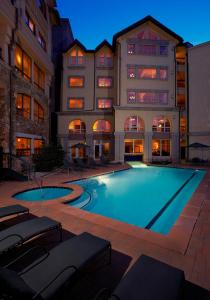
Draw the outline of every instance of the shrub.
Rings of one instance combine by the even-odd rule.
[[[33,162],[35,166],[35,170],[38,171],[50,171],[54,169],[54,168],[61,167],[63,164],[64,156],[64,152],[61,145],[55,146],[57,145],[53,145],[49,144],[51,145],[43,145],[43,146],[38,153],[33,155]]]

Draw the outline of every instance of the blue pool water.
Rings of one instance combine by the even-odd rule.
[[[134,168],[124,171],[117,172],[106,175],[94,177],[87,179],[73,182],[83,187],[85,191],[82,196],[68,205],[79,207],[87,211],[95,213],[131,224],[157,232],[164,234],[168,233],[186,204],[200,183],[206,171],[199,170],[159,167],[146,167],[144,168]]]
[[[41,189],[39,188],[34,189],[25,191],[17,194],[13,196],[15,198],[20,200],[29,201],[39,201],[52,200],[58,198],[63,197],[67,195],[72,193],[72,189],[67,188],[53,187],[42,187]]]

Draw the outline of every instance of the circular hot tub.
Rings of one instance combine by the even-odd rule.
[[[23,191],[15,194],[13,197],[14,198],[19,200],[36,202],[41,201],[45,201],[52,200],[64,197],[71,194],[73,190],[71,188],[61,187],[50,187],[44,186],[46,187],[36,188],[32,189]]]

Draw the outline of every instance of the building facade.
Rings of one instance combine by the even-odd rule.
[[[54,70],[51,59],[52,45],[51,38],[52,13],[55,3],[50,0],[1,0],[0,3],[0,128],[0,145],[5,153],[11,153],[20,156],[29,156],[37,151],[41,146],[44,141],[49,142],[49,106],[51,99],[50,88]]]
[[[105,40],[94,50],[87,50],[79,41],[75,40],[63,55],[63,76],[61,94],[62,103],[58,115],[58,138],[70,158],[88,155],[82,147],[78,150],[74,145],[78,143],[86,143],[89,154],[96,160],[104,156],[116,161],[133,160],[141,160],[145,162],[162,161],[171,161],[175,162],[185,157],[185,148],[187,141],[187,107],[188,91],[186,78],[187,70],[186,56],[188,45],[183,43],[183,39],[150,16],[149,16],[114,35],[112,46]]]
[[[189,67],[189,133],[189,146],[188,150],[190,159],[197,158],[205,160],[210,160],[210,148],[204,146],[210,146],[210,82],[210,41],[202,44],[195,46],[189,49],[188,53]],[[190,147],[193,145],[194,143],[195,147]],[[196,148],[195,142],[198,146]],[[202,145],[199,147],[198,143]]]

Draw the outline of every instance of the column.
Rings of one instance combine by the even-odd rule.
[[[124,162],[124,143],[125,133],[123,132],[115,132],[115,161],[122,162]]]
[[[145,132],[144,145],[144,162],[147,163],[152,162],[152,137],[153,133],[151,132]]]
[[[176,162],[175,163],[179,162],[180,158],[180,154],[179,150],[180,152],[179,145],[179,134],[177,133],[172,133],[171,136],[171,152],[172,162]]]

